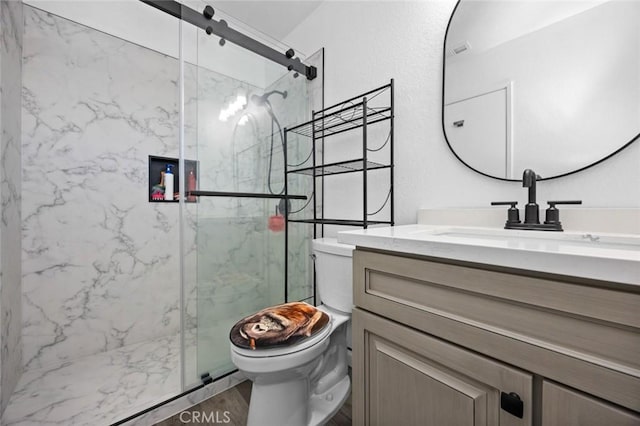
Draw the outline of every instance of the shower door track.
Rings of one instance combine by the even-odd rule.
[[[189,395],[216,381],[227,377],[239,371],[238,369],[235,369],[219,376],[212,380],[205,382],[204,380],[199,384],[192,387],[181,393],[131,415],[123,419],[116,421],[108,426],[120,426],[132,420],[142,416],[172,402]],[[181,411],[190,409],[188,407]]]
[[[205,30],[207,34],[214,34],[220,37],[222,46],[225,41],[229,41],[241,47],[251,51],[265,58],[284,66],[290,71],[295,71],[304,75],[309,80],[314,80],[317,76],[317,67],[305,65],[299,58],[294,58],[295,52],[291,49],[284,53],[278,51],[240,32],[229,27],[228,23],[223,20],[216,21],[212,19],[213,13],[213,9],[209,6],[204,10],[208,13],[200,13],[176,1],[170,0],[140,0],[140,1],[177,18],[185,21]]]

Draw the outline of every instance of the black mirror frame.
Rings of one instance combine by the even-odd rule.
[[[475,172],[487,177],[501,181],[514,182],[520,182],[520,179],[510,179],[493,176],[478,170],[468,164],[458,156],[448,139],[445,127],[445,103],[446,57],[446,45],[449,28],[456,11],[462,0],[458,0],[452,12],[448,22],[444,38],[443,46],[442,85],[441,124],[444,138],[450,150],[459,161],[467,167]],[[541,177],[538,181],[550,180],[567,176],[583,171],[599,164],[619,153],[632,144],[640,139],[640,133],[639,133],[625,144],[610,154],[592,163],[573,171],[549,177]]]

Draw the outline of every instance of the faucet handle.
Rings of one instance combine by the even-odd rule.
[[[549,208],[546,211],[545,224],[554,225],[558,225],[560,228],[559,210],[554,206],[559,205],[577,205],[582,204],[582,200],[569,200],[565,201],[548,201]]]
[[[556,205],[578,205],[582,204],[582,200],[568,200],[566,201],[548,201],[547,203],[552,207],[554,207]]]
[[[520,223],[519,215],[519,211],[516,207],[517,201],[495,201],[490,203],[493,205],[510,205],[510,208],[508,210],[508,215],[507,220],[505,225],[515,224]]]
[[[518,202],[516,201],[492,201],[491,204],[492,206],[507,205],[511,206],[510,209],[513,208],[515,208]]]

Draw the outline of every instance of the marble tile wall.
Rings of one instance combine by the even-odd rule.
[[[0,5],[0,416],[5,409],[22,371],[21,358],[22,354],[21,323],[21,264],[20,260],[21,244],[21,172],[20,168],[21,160],[21,80],[22,68],[21,63],[23,40],[23,6],[21,1],[11,1],[1,0]]]
[[[22,208],[23,224],[22,256],[23,276],[23,360],[26,369],[43,367],[179,331],[179,302],[180,298],[178,204],[147,203],[148,155],[178,157],[178,64],[177,60],[25,5],[25,28],[23,74]]]

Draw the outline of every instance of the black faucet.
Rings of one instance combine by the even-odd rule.
[[[536,183],[540,176],[530,169],[526,169],[523,173],[522,186],[528,188],[528,202],[525,207],[525,216],[524,223],[520,223],[519,214],[517,207],[517,201],[510,201],[492,202],[491,205],[509,205],[507,220],[504,229],[532,230],[555,231],[563,231],[559,216],[559,211],[555,206],[559,204],[582,204],[581,200],[563,201],[548,201],[549,207],[546,211],[546,220],[542,225],[539,220],[539,207],[536,201]]]
[[[525,215],[524,224],[539,224],[539,207],[536,201],[536,182],[540,177],[532,169],[527,169],[523,171],[522,186],[528,188],[528,203],[525,207]]]

